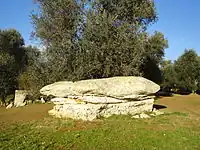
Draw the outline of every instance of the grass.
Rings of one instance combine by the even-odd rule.
[[[52,108],[52,104],[36,104],[27,106],[23,108],[14,108],[6,111],[4,108],[0,108],[0,149],[5,150],[20,150],[24,149],[29,150],[41,150],[45,149],[50,150],[62,149],[77,150],[105,150],[109,149],[120,150],[164,150],[196,150],[200,149],[200,96],[194,95],[190,95],[188,96],[177,96],[158,99],[157,103],[168,107],[162,111],[168,112],[166,114],[148,119],[131,119],[131,116],[114,116],[107,119],[97,120],[90,122],[56,119],[48,116],[47,111]]]

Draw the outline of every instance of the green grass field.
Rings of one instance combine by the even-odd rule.
[[[3,150],[24,150],[41,150],[45,149],[50,150],[64,149],[81,150],[111,150],[109,149],[118,150],[200,150],[200,96],[196,95],[191,95],[187,96],[177,96],[158,99],[156,103],[166,106],[167,108],[163,109],[166,113],[165,115],[159,116],[149,119],[131,119],[131,116],[114,116],[110,118],[91,122],[56,119],[48,116],[47,111],[51,109],[53,105],[49,104],[35,104],[20,108],[15,108],[7,110],[4,108],[0,108],[0,149]]]

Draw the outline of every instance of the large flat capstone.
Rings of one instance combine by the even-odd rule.
[[[65,81],[57,82],[46,86],[41,89],[40,92],[41,94],[49,96],[50,95],[57,97],[79,96],[86,95],[104,96],[122,99],[138,99],[145,96],[150,94],[155,93],[160,89],[160,86],[151,81],[146,79],[142,77],[129,76],[127,77],[114,77],[110,78],[96,79],[84,80],[75,82]]]

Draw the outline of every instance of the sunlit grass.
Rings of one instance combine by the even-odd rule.
[[[56,119],[47,115],[42,118],[38,119],[19,121],[12,122],[5,119],[4,120],[0,118],[0,149],[4,150],[33,149],[37,150],[48,149],[48,150],[63,149],[98,150],[99,149],[105,150],[109,149],[118,150],[141,150],[145,149],[149,150],[153,149],[166,150],[181,150],[186,149],[193,150],[200,149],[200,116],[191,113],[194,111],[185,111],[184,108],[189,108],[192,110],[197,107],[198,97],[190,96],[186,97],[178,97],[178,99],[175,97],[160,100],[160,103],[168,103],[169,106],[170,111],[164,115],[159,116],[148,119],[132,119],[131,116],[113,116],[107,119],[96,120],[92,122],[75,121],[71,120]],[[172,100],[179,101],[183,100],[178,111],[174,110],[177,106],[171,109],[170,108],[174,101]],[[45,107],[47,105],[38,105],[32,107],[41,107],[41,106]],[[191,105],[187,102],[192,98]],[[194,110],[198,114],[200,110]],[[26,108],[21,108],[27,112]],[[6,113],[3,115],[11,115]]]

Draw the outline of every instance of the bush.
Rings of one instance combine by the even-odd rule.
[[[199,95],[200,95],[200,90],[196,90],[195,93]]]
[[[7,96],[5,100],[6,104],[8,104],[14,101],[14,99],[15,95],[13,94],[11,94]]]
[[[164,91],[159,91],[154,95],[157,96],[173,96],[173,93],[172,92]]]
[[[24,72],[20,75],[18,79],[19,87],[20,89],[29,91],[29,100],[34,100],[40,98],[40,94],[39,90],[45,85],[49,83],[48,81],[49,79],[49,74],[48,70],[47,63],[43,61],[43,57],[44,57],[40,51],[37,48],[33,47],[28,47],[27,46],[26,51],[28,58],[28,64],[25,72]]]
[[[180,88],[174,93],[182,95],[188,95],[192,93],[192,91],[186,88]]]

